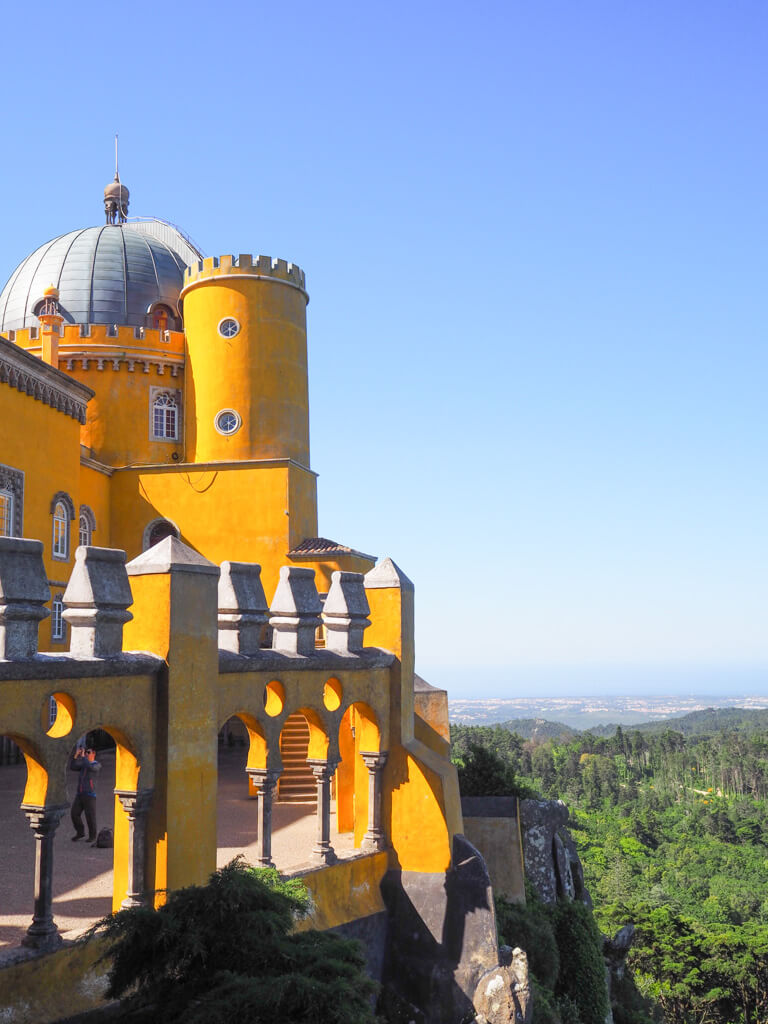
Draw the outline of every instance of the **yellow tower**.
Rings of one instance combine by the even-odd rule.
[[[186,461],[199,463],[213,461],[290,459],[305,467],[309,467],[309,432],[305,277],[299,266],[262,256],[241,255],[206,259],[187,269],[181,294],[188,356],[185,387]]]

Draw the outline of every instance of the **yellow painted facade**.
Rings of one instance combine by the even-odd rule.
[[[129,561],[153,552],[163,537],[176,537],[199,561],[137,569],[130,576],[133,618],[124,626],[122,651],[146,653],[126,675],[72,659],[55,679],[0,661],[0,733],[17,741],[28,764],[26,803],[44,809],[66,805],[66,765],[72,743],[88,729],[105,728],[117,742],[117,791],[151,794],[146,829],[145,881],[157,904],[168,889],[204,882],[216,864],[218,730],[235,715],[247,728],[249,772],[280,772],[280,733],[288,716],[300,711],[309,725],[309,762],[339,764],[334,780],[339,830],[353,833],[355,846],[370,851],[349,865],[327,866],[307,879],[317,901],[312,924],[329,928],[383,910],[379,886],[385,870],[439,873],[451,868],[453,836],[463,832],[457,778],[449,757],[443,700],[414,697],[414,610],[412,585],[389,559],[375,569],[373,557],[318,536],[316,476],[310,468],[305,279],[301,269],[284,261],[240,255],[201,260],[187,267],[170,315],[181,330],[92,322],[59,324],[67,310],[65,289],[45,291],[46,312],[0,336],[0,503],[6,490],[14,516],[0,522],[0,533],[41,539],[51,595],[63,595],[79,542],[124,550]],[[324,651],[320,632],[315,652],[281,660],[270,652],[224,658],[217,629],[218,566],[225,561],[258,563],[268,603],[277,589],[280,566],[312,569],[318,594],[328,594],[336,572],[368,573],[364,591],[371,609],[362,652],[343,658]],[[129,891],[133,835],[123,799],[116,797],[113,907],[118,908]],[[40,649],[67,654],[71,628],[53,615],[40,626]],[[384,848],[372,843],[372,759],[381,759],[379,797]],[[48,726],[47,702],[55,685],[60,710],[53,728]],[[61,507],[68,513],[66,537],[61,531]],[[252,794],[265,784],[250,777]]]

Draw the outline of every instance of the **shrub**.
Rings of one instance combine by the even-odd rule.
[[[560,968],[560,959],[554,929],[546,907],[536,898],[525,905],[513,904],[500,897],[495,902],[499,943],[503,945],[518,946],[526,951],[530,970],[540,985],[550,989],[554,988]]]
[[[609,1006],[606,986],[605,969],[602,953],[602,938],[590,910],[579,901],[558,903],[554,909],[553,920],[560,959],[560,970],[555,988],[558,997],[566,997],[576,1005],[581,1024],[604,1024]]]
[[[281,882],[275,870],[256,870],[239,858],[213,874],[206,886],[194,886],[170,893],[166,904],[157,910],[137,907],[120,911],[101,921],[90,933],[104,935],[109,946],[105,958],[111,959],[108,997],[123,999],[127,1019],[134,1022],[163,1020],[164,1024],[218,1024],[241,1018],[255,1024],[289,1021],[296,1024],[374,1024],[370,1001],[377,987],[366,975],[359,944],[316,930],[291,934],[295,919],[308,913],[309,895],[300,881]]]
[[[463,796],[499,796],[524,795],[518,785],[513,768],[497,753],[477,743],[469,743],[467,753],[454,759],[457,765],[460,791]]]

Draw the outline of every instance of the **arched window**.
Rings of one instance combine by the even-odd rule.
[[[154,303],[147,307],[145,322],[145,326],[163,332],[167,330],[175,330],[178,326],[178,317],[172,308],[165,304],[161,303]],[[161,335],[161,340],[164,340]]]
[[[178,440],[179,407],[178,402],[173,393],[166,391],[162,391],[154,395],[152,406],[152,436],[154,440]]]
[[[56,560],[68,560],[70,556],[70,522],[75,519],[75,506],[68,494],[59,491],[53,498],[51,503],[52,525],[52,557]]]
[[[172,522],[163,518],[159,518],[150,522],[146,527],[143,534],[143,550],[147,550],[166,538],[170,536],[180,539],[180,532],[177,526]]]
[[[65,638],[65,621],[63,618],[63,599],[61,594],[58,594],[53,597],[51,615],[51,640],[57,642],[62,642]]]
[[[14,512],[14,496],[9,490],[0,490],[0,536],[13,536]]]
[[[88,505],[81,505],[79,516],[79,544],[82,546],[90,546],[93,542],[93,534],[96,528],[95,515]]]
[[[61,502],[57,502],[54,507],[53,520],[53,557],[61,559],[67,559],[69,555],[69,521],[64,504]]]
[[[10,536],[21,537],[23,532],[24,472],[5,465],[0,464],[0,536]]]

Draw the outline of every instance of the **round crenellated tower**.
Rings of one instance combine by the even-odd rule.
[[[201,260],[186,270],[181,294],[187,348],[186,393],[186,461],[195,462],[287,458],[309,468],[309,433],[306,307],[308,301],[303,270],[293,264],[263,256],[225,256]]]

